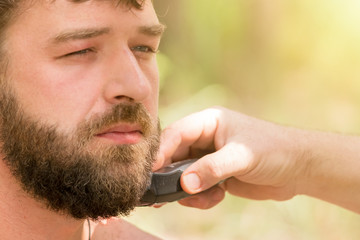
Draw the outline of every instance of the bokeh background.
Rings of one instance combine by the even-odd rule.
[[[161,22],[169,26],[163,39],[158,58],[161,75],[160,104],[160,116],[163,127],[190,113],[215,105],[221,105],[260,118],[283,124],[304,128],[360,135],[360,1],[356,0],[201,0],[153,0]],[[263,201],[253,201],[237,198],[227,195],[225,201],[210,210],[200,210],[183,207],[176,203],[168,204],[160,209],[148,208],[139,208],[127,219],[143,229],[160,237],[173,240],[184,239],[194,240],[207,239],[285,240],[290,239],[319,240],[360,239],[360,216],[330,204],[303,196],[299,196],[287,202]]]

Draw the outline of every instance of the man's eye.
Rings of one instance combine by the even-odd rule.
[[[92,52],[94,52],[94,50],[90,48],[86,48],[88,49],[84,49],[74,52],[69,53],[65,55],[63,56],[65,57],[76,56],[80,56],[88,54]]]
[[[132,51],[136,51],[146,53],[157,53],[157,50],[154,49],[150,47],[146,46],[138,46],[131,48]]]

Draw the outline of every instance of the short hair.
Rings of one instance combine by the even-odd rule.
[[[6,28],[7,28],[12,20],[16,18],[16,14],[19,9],[21,3],[25,1],[30,1],[28,0],[0,0],[0,76],[3,69],[5,60],[5,50],[3,45],[4,41]],[[145,0],[111,0],[113,1],[118,5],[123,5],[127,6],[131,9],[133,7],[137,9],[141,9],[143,5],[144,1]],[[89,1],[91,0],[68,0],[68,1],[76,3],[80,3]],[[52,0],[55,1],[57,0]]]

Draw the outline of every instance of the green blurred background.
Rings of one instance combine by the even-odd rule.
[[[169,26],[163,39],[158,58],[161,75],[160,104],[160,116],[163,127],[190,113],[215,105],[221,105],[260,118],[296,127],[355,134],[360,134],[360,47],[360,1],[356,0],[228,0],[224,1],[194,0],[153,0],[161,22]],[[235,239],[278,240],[297,239],[316,240],[360,239],[360,216],[340,208],[318,200],[300,196],[286,202],[264,201],[260,202],[237,198],[227,195],[225,201],[211,210],[201,210],[182,207],[176,203],[169,204],[159,209],[149,208],[139,208],[127,219],[143,229],[165,239],[187,239],[191,240],[208,239]]]

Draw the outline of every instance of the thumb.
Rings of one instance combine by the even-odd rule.
[[[181,178],[181,184],[184,190],[189,193],[192,194],[198,193],[207,189],[208,189],[221,181],[233,176],[237,176],[243,174],[247,171],[249,164],[252,158],[252,154],[249,154],[249,150],[243,147],[239,146],[234,146],[230,144],[225,146],[217,152],[207,155],[203,157],[191,165],[183,174]]]

